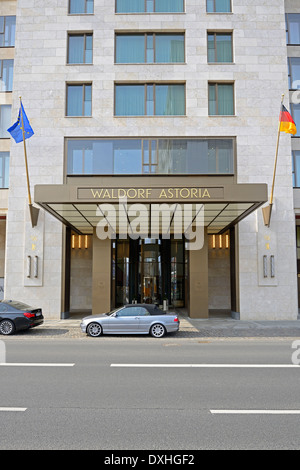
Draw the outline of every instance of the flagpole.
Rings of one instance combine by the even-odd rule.
[[[24,121],[23,117],[22,100],[20,96],[20,109],[22,128],[24,151],[25,165],[26,171],[27,185],[28,197],[30,214],[32,226],[33,227],[37,225],[39,210],[32,205],[32,202],[30,188],[29,173],[28,168],[27,153],[25,137]]]
[[[280,109],[280,114],[279,118],[278,131],[276,148],[273,175],[272,185],[270,199],[269,206],[265,207],[262,209],[264,221],[265,225],[266,225],[270,228],[270,222],[272,210],[274,193],[275,180],[277,164],[278,157],[279,143],[280,139],[281,117],[282,110],[284,98],[285,94],[282,94]]]
[[[271,192],[270,201],[270,205],[274,204],[273,203],[273,196],[274,192],[275,180],[276,171],[278,155],[279,145],[280,135],[281,119],[279,119],[278,132],[276,150],[275,162],[274,166],[273,179]],[[282,94],[282,98],[281,103],[280,113],[282,113],[282,107],[284,99],[285,94]],[[281,114],[280,115],[281,117]]]
[[[29,174],[28,169],[27,154],[25,138],[24,122],[23,118],[22,103],[21,97],[19,97],[20,99],[20,111],[21,115],[22,131],[23,136],[24,152],[25,162],[26,172],[27,184],[28,196],[29,204],[31,207],[32,203],[30,189]]]

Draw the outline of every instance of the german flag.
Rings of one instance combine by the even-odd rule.
[[[297,134],[297,131],[295,123],[291,115],[285,107],[286,106],[282,105],[282,110],[280,114],[280,131],[283,132],[294,135]]]

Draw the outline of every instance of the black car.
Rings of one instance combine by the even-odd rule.
[[[23,303],[16,301],[8,300],[0,301],[0,334],[5,335],[10,335],[20,330],[24,330],[41,325],[44,320],[42,313],[42,309],[35,309]]]

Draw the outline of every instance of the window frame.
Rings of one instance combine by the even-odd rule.
[[[14,66],[14,59],[0,59],[0,79],[5,86],[6,90],[1,90],[1,86],[0,89],[0,93],[5,93],[12,92],[13,90],[13,84]],[[12,84],[11,89],[7,89],[8,88],[9,88],[7,83],[4,82],[3,78],[4,66],[4,62],[12,62]],[[9,66],[8,69],[9,71]]]
[[[210,64],[233,64],[234,62],[233,37],[233,32],[232,30],[228,31],[229,30],[223,31],[212,31],[208,30],[207,33],[207,63]],[[217,36],[221,36],[222,35],[230,35],[231,39],[231,61],[227,62],[217,60],[218,52],[217,46],[218,42],[217,40]],[[214,35],[214,61],[209,61],[209,41],[208,39],[209,35]]]
[[[67,33],[67,57],[66,64],[69,65],[93,65],[93,53],[94,43],[93,32],[87,31],[83,32],[79,32],[71,31]],[[83,52],[83,59],[85,60],[87,48],[86,50],[87,36],[92,37],[92,50],[91,48],[92,53],[92,57],[91,62],[84,62],[86,61],[80,62],[69,62],[70,44],[70,37],[75,37],[78,36],[83,36],[84,45]]]
[[[235,82],[233,81],[209,81],[208,84],[208,116],[211,117],[220,117],[218,116],[225,117],[232,117],[236,116],[235,99]],[[220,85],[232,85],[233,108],[233,114],[219,114],[218,111],[218,105],[219,107],[218,98],[218,86]],[[216,102],[216,114],[210,114],[209,111],[209,106],[210,90],[210,86],[211,86],[213,85],[215,86]]]
[[[167,31],[161,32],[153,31],[155,32],[147,31],[143,32],[115,31],[115,47],[114,62],[116,65],[133,64],[186,64],[186,44],[185,31],[177,32],[179,31],[173,32]],[[156,36],[176,36],[174,35],[183,36],[183,61],[179,62],[156,62]],[[144,38],[144,62],[117,62],[117,37],[121,36],[140,36]],[[153,36],[153,61],[147,61],[147,42],[148,36]]]
[[[298,173],[297,170],[298,165],[300,167],[300,150],[292,150],[292,168],[293,184],[293,188],[300,188],[300,174],[298,179],[298,177],[297,176]],[[297,160],[299,160],[299,165],[295,164],[297,163]],[[299,169],[299,174],[300,172],[300,168]],[[298,152],[298,156],[297,154]]]
[[[8,151],[0,151],[0,166],[2,173],[2,177],[0,173],[0,189],[9,189],[9,174],[10,156],[10,152]],[[5,178],[6,174],[6,171],[4,170],[7,170],[7,182]],[[8,162],[8,168],[6,168],[6,162]],[[2,179],[2,183],[1,185],[1,181]]]
[[[71,8],[71,4],[72,0],[68,0],[68,15],[94,15],[94,9],[95,5],[94,0],[93,1],[93,13],[88,13],[87,10],[87,0],[84,0],[85,6],[85,12],[79,13],[72,13],[70,12]]]
[[[9,128],[11,121],[12,104],[1,104],[0,107],[0,141],[4,139],[8,139],[10,138],[10,134],[7,132],[7,125]],[[8,121],[5,125],[5,122],[3,123],[2,114],[3,107],[4,108],[10,108],[10,116],[9,123]],[[2,123],[4,124],[4,126],[6,129],[1,129],[1,125]],[[6,136],[2,136],[2,132],[7,134]]]
[[[65,178],[81,177],[91,177],[95,176],[108,177],[127,177],[130,175],[137,177],[149,177],[161,176],[165,177],[184,176],[190,175],[195,176],[219,176],[236,179],[237,172],[236,153],[236,138],[232,136],[224,137],[220,137],[216,136],[212,137],[167,137],[163,136],[149,137],[98,137],[65,137],[64,166],[64,172]],[[86,165],[85,162],[85,155],[86,149],[83,144],[81,148],[82,153],[81,157],[81,173],[73,172],[73,163],[69,163],[72,157],[72,149],[69,151],[69,142],[81,142],[106,141],[108,140],[116,142],[130,141],[140,142],[141,160],[141,173],[130,172],[126,173],[114,172],[85,172]],[[191,173],[181,172],[158,172],[156,168],[159,168],[160,162],[161,141],[172,141],[206,141],[209,148],[209,142],[215,143],[216,151],[215,159],[216,167],[216,171],[201,172],[201,171]],[[228,172],[224,172],[220,171],[220,164],[221,160],[220,153],[220,146],[215,142],[224,140],[232,143],[232,154]]]
[[[208,9],[208,0],[206,0],[206,13],[209,14],[231,14],[233,13],[232,8],[232,0],[230,0],[230,11],[228,12],[224,12],[216,11],[216,0],[212,0],[213,2],[214,7],[214,11],[213,12],[209,12]]]
[[[70,118],[88,118],[92,117],[92,82],[67,82],[66,85],[66,89],[65,110],[65,117]],[[82,110],[83,114],[81,115],[68,115],[68,88],[71,86],[82,86],[83,88],[82,101]],[[85,115],[84,112],[85,100],[86,90],[86,86],[90,86],[91,88],[91,114],[89,115]]]
[[[298,225],[296,225],[296,248],[299,249],[300,247],[300,226]],[[298,241],[299,238],[299,243]]]
[[[16,29],[16,15],[1,15],[0,18],[3,18],[3,31],[4,32],[0,31],[0,37],[3,36],[3,45],[0,45],[0,49],[2,48],[15,47],[15,34],[14,36],[12,45],[11,42],[9,45],[5,45],[6,26],[7,18],[15,18],[14,28],[15,27]]]
[[[293,59],[299,59],[299,67],[300,65],[300,57],[289,57],[287,58],[288,64],[288,72],[289,86],[289,90],[294,91],[300,91],[300,73],[299,75],[299,79],[295,79],[293,73],[293,68],[292,63]],[[297,81],[299,82],[299,86],[298,88],[294,88],[293,85],[294,82],[298,82]]]
[[[285,14],[286,26],[286,40],[287,46],[299,46],[300,42],[300,13],[287,13]],[[289,16],[292,15],[298,15],[299,17],[299,43],[290,42],[290,27]]]
[[[117,0],[115,0],[115,13],[118,14],[171,14],[182,14],[186,12],[186,0],[182,0],[182,4],[183,8],[182,11],[178,12],[174,11],[175,12],[157,12],[156,9],[156,3],[155,5],[156,0],[153,0],[153,12],[149,11],[147,11],[147,0],[144,0],[144,10],[141,12],[118,12],[117,9]]]
[[[145,82],[139,83],[141,82],[132,83],[114,82],[114,117],[118,118],[121,117],[132,117],[136,118],[153,117],[160,117],[164,118],[165,117],[186,117],[186,82]],[[184,88],[184,114],[174,114],[166,115],[156,114],[156,86],[169,86],[172,85],[182,85]],[[136,115],[130,115],[116,114],[116,104],[117,106],[116,97],[116,90],[117,86],[141,86],[144,85],[144,114]],[[148,87],[153,85],[153,100],[150,101],[153,102],[153,114],[147,114],[147,102],[150,102],[147,100],[148,96]]]

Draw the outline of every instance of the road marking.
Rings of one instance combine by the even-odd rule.
[[[23,412],[27,410],[27,408],[23,408],[9,407],[0,407],[0,411],[18,412]]]
[[[112,367],[122,367],[145,368],[299,368],[299,365],[291,364],[146,364],[148,363],[141,364],[137,364],[131,363],[125,364],[117,363],[109,365]]]
[[[210,410],[211,415],[212,414],[268,414],[272,415],[283,414],[297,415],[300,414],[300,410],[261,410],[257,409],[259,410]]]
[[[72,364],[64,363],[66,364],[60,363],[0,363],[0,368],[1,366],[14,367],[72,367],[76,364]]]

